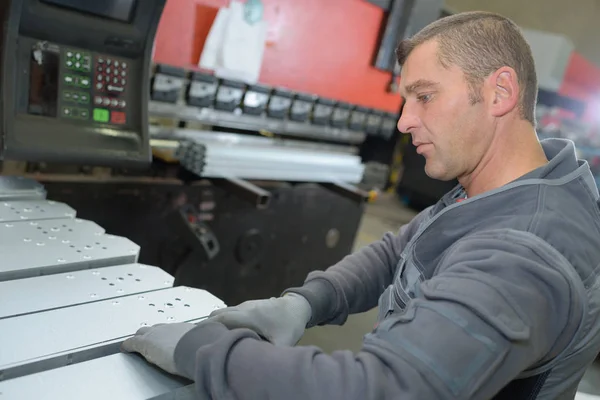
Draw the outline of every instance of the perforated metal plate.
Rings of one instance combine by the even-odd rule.
[[[45,275],[93,268],[97,268],[137,262],[140,247],[126,238],[110,235],[100,235],[93,238],[79,238],[75,240],[64,239],[60,241],[52,239],[40,241],[29,240],[18,244],[11,243],[5,244],[0,242],[0,252],[2,259],[0,263],[0,281],[26,278],[39,275]]]
[[[0,222],[5,222],[29,220],[42,220],[60,218],[73,218],[76,214],[75,210],[63,203],[46,200],[25,200],[23,201],[10,201],[0,202]]]
[[[62,219],[55,219],[35,221],[30,221],[8,222],[0,223],[0,245],[6,245],[9,243],[19,244],[25,242],[74,240],[78,238],[87,238],[103,235],[104,229],[90,221],[80,219],[68,218]]]
[[[43,185],[32,179],[18,176],[4,176],[0,178],[0,200],[41,200],[46,198],[46,192]]]
[[[0,282],[0,319],[10,317],[91,302],[172,287],[174,279],[169,274],[157,267],[140,264],[129,264],[99,269],[79,271],[61,274]]]
[[[137,355],[125,354],[116,354],[110,356],[11,380],[0,383],[0,400],[70,400],[74,399],[97,400],[138,400],[149,399],[183,387],[189,384],[150,365]]]
[[[225,306],[223,302],[204,290],[181,287],[168,289],[64,308],[0,320],[0,331],[3,335],[0,350],[0,372],[4,380],[66,365],[74,361],[84,361],[118,352],[118,344],[127,337],[134,334],[140,327],[160,323],[195,321],[207,316],[214,310]]]

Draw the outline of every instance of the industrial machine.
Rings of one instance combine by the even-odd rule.
[[[3,174],[0,178],[0,334],[0,399],[146,399],[191,394],[190,383],[157,370],[135,355],[119,353],[119,344],[142,326],[181,321],[198,322],[216,309],[250,299],[278,295],[282,289],[300,283],[310,270],[325,268],[351,251],[367,194],[353,185],[361,182],[365,168],[355,146],[368,136],[385,140],[394,134],[394,115],[284,89],[219,80],[206,73],[151,65],[152,44],[165,0],[11,0],[0,4],[0,15],[3,25],[0,54],[0,138]],[[175,125],[156,124],[156,120],[176,121]]]
[[[140,358],[119,353],[119,344],[142,326],[181,321],[197,322],[225,304],[207,291],[183,286],[173,287],[174,277],[158,267],[138,263],[139,246],[127,238],[111,235],[94,222],[78,218],[77,211],[66,204],[50,200],[44,186],[30,178],[3,176],[0,180],[0,250],[3,259],[0,269],[0,399],[141,399],[167,394],[190,384],[156,370]],[[1,5],[5,34],[2,45],[2,153],[4,158],[93,163],[97,165],[131,165],[151,160],[146,118],[145,82],[148,76],[152,40],[165,0],[92,2],[68,0],[23,0]]]

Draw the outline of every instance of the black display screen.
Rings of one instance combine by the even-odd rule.
[[[57,117],[58,88],[59,82],[59,66],[60,56],[58,52],[34,48],[31,53],[30,68],[30,81],[28,109],[28,113],[36,115],[51,117]]]
[[[126,22],[130,21],[136,0],[40,0],[43,2],[52,4],[99,16]]]

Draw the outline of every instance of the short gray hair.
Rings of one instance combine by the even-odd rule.
[[[531,49],[518,27],[512,20],[494,13],[477,11],[455,14],[438,20],[425,27],[411,38],[401,42],[395,52],[401,66],[412,51],[421,44],[430,40],[435,40],[439,43],[438,58],[441,65],[447,68],[451,65],[456,65],[462,70],[471,89],[470,98],[472,104],[481,101],[481,84],[486,77],[504,65],[515,69],[520,88],[519,97],[519,109],[521,116],[535,126],[535,109],[537,98],[538,87],[534,61]]]

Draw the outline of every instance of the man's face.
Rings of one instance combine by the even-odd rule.
[[[437,56],[437,41],[430,41],[417,46],[409,55],[402,68],[400,86],[401,93],[406,101],[397,128],[402,132],[411,134],[413,143],[421,155],[426,158],[425,173],[432,178],[442,180],[451,180],[471,172],[485,150],[485,143],[490,136],[485,134],[492,122],[485,110],[485,100],[472,105],[469,96],[471,91],[462,71],[457,65],[445,69],[439,62]]]

